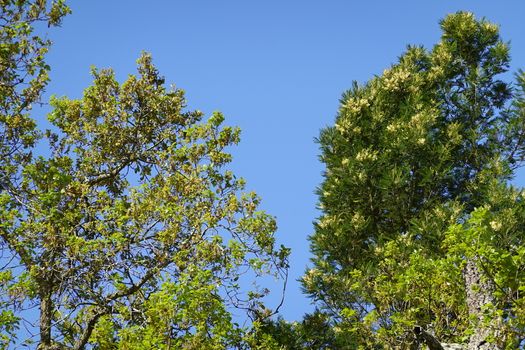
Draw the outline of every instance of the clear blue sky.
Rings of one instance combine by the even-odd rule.
[[[429,47],[439,39],[439,19],[452,12],[467,10],[501,25],[502,38],[511,41],[512,71],[525,66],[525,1],[457,0],[366,1],[348,0],[221,0],[151,0],[75,0],[70,2],[73,12],[51,36],[55,44],[49,55],[52,82],[48,89],[49,93],[78,98],[91,81],[89,66],[112,67],[122,81],[128,74],[135,73],[135,61],[142,50],[151,51],[155,63],[168,82],[186,90],[189,108],[202,110],[207,114],[219,109],[226,115],[226,124],[239,126],[243,129],[241,145],[231,151],[234,155],[233,170],[247,180],[249,189],[255,190],[263,199],[263,208],[278,218],[278,241],[292,248],[290,279],[283,314],[287,320],[299,319],[304,312],[311,309],[297,282],[308,263],[310,255],[307,237],[312,231],[312,221],[317,217],[315,189],[321,180],[322,165],[318,161],[318,148],[314,141],[320,128],[333,123],[341,93],[355,80],[362,82],[381,72],[398,58],[407,44],[422,44]],[[524,175],[518,177],[517,183],[525,183]]]

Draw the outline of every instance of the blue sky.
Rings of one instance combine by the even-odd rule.
[[[254,1],[246,0],[162,0],[143,1],[133,0],[75,0],[69,2],[73,12],[51,36],[55,43],[48,57],[52,70],[48,95],[80,97],[83,89],[90,84],[89,66],[113,67],[120,80],[135,72],[135,61],[142,50],[151,52],[155,63],[168,82],[186,90],[189,108],[202,110],[208,115],[217,109],[226,115],[226,124],[240,126],[243,131],[241,144],[231,151],[234,155],[233,170],[248,181],[248,189],[254,190],[262,197],[264,209],[277,217],[279,228],[277,235],[278,241],[292,248],[290,280],[282,313],[287,320],[299,319],[311,307],[296,281],[304,271],[310,256],[307,237],[312,231],[312,221],[317,217],[315,188],[321,181],[322,166],[318,160],[318,148],[314,141],[320,129],[333,123],[340,95],[355,80],[362,82],[381,72],[396,60],[408,44],[421,44],[429,47],[440,39],[438,21],[449,13],[465,9],[501,25],[502,38],[511,42],[512,72],[525,65],[525,4],[524,0],[492,1],[429,0],[425,1],[277,0]],[[524,175],[516,178],[517,184],[525,184]]]

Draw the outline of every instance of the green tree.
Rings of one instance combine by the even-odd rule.
[[[516,86],[500,80],[509,65],[509,47],[500,39],[498,26],[460,11],[441,20],[442,38],[430,51],[420,47],[409,47],[396,64],[363,85],[354,84],[342,97],[335,125],[322,130],[319,139],[322,161],[326,166],[323,182],[318,191],[322,215],[315,224],[315,232],[310,238],[314,264],[303,277],[303,287],[326,315],[338,337],[347,341],[347,348],[417,348],[426,341],[424,335],[446,342],[464,343],[473,349],[516,348],[525,337],[523,291],[525,287],[525,268],[522,194],[507,184],[514,170],[523,161],[525,134],[524,74],[519,72]]]
[[[311,314],[306,314],[301,322],[288,322],[281,317],[274,319],[267,318],[258,322],[252,330],[254,341],[250,344],[252,349],[292,350],[311,349],[319,350],[342,349],[354,348],[358,344],[352,339],[341,335],[337,327],[334,327],[330,320],[330,316],[317,310]]]
[[[69,10],[60,0],[49,5],[44,1],[2,1],[1,74],[0,201],[1,270],[0,275],[0,346],[36,345],[40,349],[219,349],[248,347],[249,335],[245,327],[237,325],[231,313],[234,308],[241,308],[256,322],[271,314],[260,301],[268,291],[241,289],[243,275],[252,280],[263,274],[286,275],[288,249],[275,246],[274,233],[277,227],[274,218],[258,209],[260,200],[254,192],[244,192],[245,182],[226,168],[232,159],[226,148],[239,143],[239,128],[223,127],[223,116],[216,112],[205,122],[201,111],[187,111],[183,90],[167,88],[147,53],[138,59],[138,74],[119,84],[111,70],[92,70],[94,80],[81,99],[52,98],[48,130],[39,130],[44,121],[37,122],[28,115],[32,104],[37,102],[47,82],[48,67],[43,59],[50,43],[33,34],[35,21],[45,21],[55,26]],[[25,338],[19,330],[23,325],[36,334]],[[50,152],[42,152],[46,144]]]
[[[138,61],[139,75],[130,77],[120,85],[111,70],[93,70],[94,84],[85,90],[83,99],[53,98],[51,104],[54,110],[48,115],[55,131],[45,130],[45,138],[50,144],[51,156],[28,157],[22,164],[19,181],[15,189],[7,188],[2,191],[0,212],[4,249],[14,257],[13,263],[3,269],[2,285],[14,313],[24,307],[39,306],[39,345],[41,349],[63,348],[82,349],[89,344],[99,348],[145,349],[158,348],[222,349],[242,345],[243,329],[232,321],[230,306],[261,312],[260,292],[243,293],[238,282],[239,276],[249,270],[256,274],[285,273],[287,249],[275,250],[273,235],[276,227],[274,218],[257,209],[260,199],[253,193],[241,193],[245,182],[224,168],[232,158],[224,149],[239,142],[239,128],[222,127],[223,116],[216,112],[204,123],[200,111],[185,111],[184,93],[178,89],[166,90],[150,56],[145,54]]]
[[[63,17],[69,13],[69,8],[60,0],[50,3],[46,1],[2,0],[0,4],[0,187],[1,197],[9,189],[15,189],[20,176],[20,164],[25,164],[30,158],[31,151],[39,137],[35,122],[28,116],[33,104],[38,103],[44,89],[48,82],[48,74],[49,68],[44,59],[51,43],[36,32],[35,27],[45,24],[50,28],[59,25]],[[17,244],[16,237],[8,237],[4,235],[7,225],[1,217],[0,222],[0,252],[1,258],[0,285],[2,290],[0,301],[0,347],[5,347],[15,335],[18,328],[18,318],[13,312],[10,301],[6,300],[4,288],[11,272],[5,264],[11,257],[8,246]]]
[[[1,0],[0,5],[0,147],[1,183],[7,183],[14,170],[10,166],[12,162],[19,162],[24,153],[24,149],[32,147],[39,133],[35,130],[35,124],[28,114],[34,104],[38,102],[44,89],[48,82],[48,74],[49,68],[44,59],[51,42],[35,33],[35,25],[45,23],[48,27],[60,25],[61,19],[70,11],[62,0],[56,1],[49,5],[47,1],[25,1]]]

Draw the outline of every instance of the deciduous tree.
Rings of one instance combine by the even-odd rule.
[[[246,329],[234,320],[231,312],[235,307],[254,317],[264,318],[270,313],[261,303],[265,290],[245,290],[239,279],[246,273],[251,280],[262,274],[286,275],[288,249],[275,247],[274,233],[276,229],[275,218],[258,209],[260,200],[254,192],[244,192],[245,182],[227,169],[231,157],[226,148],[239,143],[239,129],[223,126],[223,115],[216,112],[205,121],[201,112],[187,110],[183,91],[177,88],[167,89],[149,55],[144,53],[138,61],[138,76],[130,75],[124,83],[117,82],[112,69],[92,70],[94,80],[81,99],[53,98],[46,131],[41,128],[45,122],[32,119],[28,112],[32,103],[37,102],[47,81],[47,66],[43,58],[49,43],[33,34],[33,21],[44,20],[54,26],[68,10],[60,0],[48,6],[45,1],[2,1],[1,71],[0,204],[1,269],[0,274],[0,334],[2,347],[26,344],[41,349],[218,349],[246,347]]]
[[[62,0],[55,1],[50,4],[46,1],[2,0],[0,4],[0,190],[3,195],[9,188],[14,189],[20,179],[21,164],[26,164],[31,157],[31,150],[37,142],[39,134],[34,120],[29,117],[29,112],[34,104],[39,102],[44,89],[48,82],[48,75],[49,67],[46,63],[44,58],[50,46],[50,41],[39,34],[35,27],[45,25],[52,27],[59,25],[63,17],[68,13],[69,9]],[[16,333],[18,318],[14,315],[2,293],[2,300],[0,300],[0,346],[5,346]],[[4,228],[7,224],[1,220],[0,224],[2,268],[0,272],[0,283],[4,286],[4,281],[8,278],[9,270],[5,264],[13,256],[7,252],[7,245],[17,245],[16,237],[4,237]]]

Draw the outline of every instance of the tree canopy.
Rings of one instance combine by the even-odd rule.
[[[1,256],[0,289],[0,346],[37,345],[38,349],[212,349],[245,348],[251,335],[231,314],[236,307],[256,320],[271,315],[261,302],[267,291],[258,289],[247,291],[238,279],[247,274],[251,280],[268,273],[283,278],[286,274],[288,249],[274,246],[275,219],[258,208],[260,200],[254,192],[244,192],[245,182],[226,168],[232,159],[226,148],[239,143],[239,129],[222,125],[224,118],[218,111],[204,121],[202,112],[187,110],[183,91],[174,87],[167,89],[150,56],[144,53],[138,60],[138,75],[131,75],[121,85],[111,69],[92,69],[93,82],[80,99],[52,97],[48,124],[31,118],[29,109],[38,100],[47,80],[44,54],[49,43],[32,34],[34,21],[46,20],[53,26],[68,10],[61,1],[49,5],[44,1],[3,1],[1,10],[6,22],[2,29],[2,64],[9,68],[2,71],[1,160],[0,217]],[[28,336],[22,336],[21,327],[28,328]]]
[[[322,215],[315,224],[315,233],[310,237],[314,264],[303,277],[304,290],[312,297],[335,329],[342,347],[383,348],[405,347],[420,342],[411,331],[417,325],[429,330],[442,341],[461,343],[478,341],[479,348],[516,348],[525,338],[523,299],[525,264],[523,213],[523,194],[507,183],[523,160],[525,124],[524,91],[525,74],[518,72],[516,85],[501,79],[509,66],[509,47],[500,37],[497,26],[483,19],[477,20],[471,13],[459,12],[441,20],[442,38],[432,49],[410,46],[397,63],[363,85],[356,84],[342,96],[335,125],[324,129],[320,134],[321,160],[326,166],[323,182],[318,191]]]
[[[303,289],[318,308],[299,323],[270,318],[279,310],[271,310],[262,303],[269,290],[259,287],[247,288],[248,282],[268,275],[287,280],[289,248],[275,244],[276,219],[260,209],[260,197],[245,190],[245,181],[228,169],[233,158],[228,150],[240,141],[240,129],[223,125],[224,117],[219,111],[206,118],[202,112],[188,109],[183,89],[168,87],[146,52],[137,59],[138,73],[119,83],[113,70],[92,68],[93,81],[79,99],[52,96],[47,120],[31,108],[40,102],[49,79],[45,56],[51,44],[41,32],[43,26],[56,27],[70,11],[63,0],[0,0],[0,348],[27,347],[43,350],[118,349],[443,349],[445,344],[456,344],[456,349],[516,349],[525,345],[525,193],[509,183],[525,159],[525,73],[518,71],[512,83],[506,74],[510,64],[509,45],[500,38],[498,26],[464,11],[452,14],[441,21],[442,39],[430,49],[410,45],[395,64],[363,84],[355,83],[342,97],[334,125],[322,130],[318,140],[326,172],[318,191],[320,214],[311,237],[312,265],[302,278]]]

